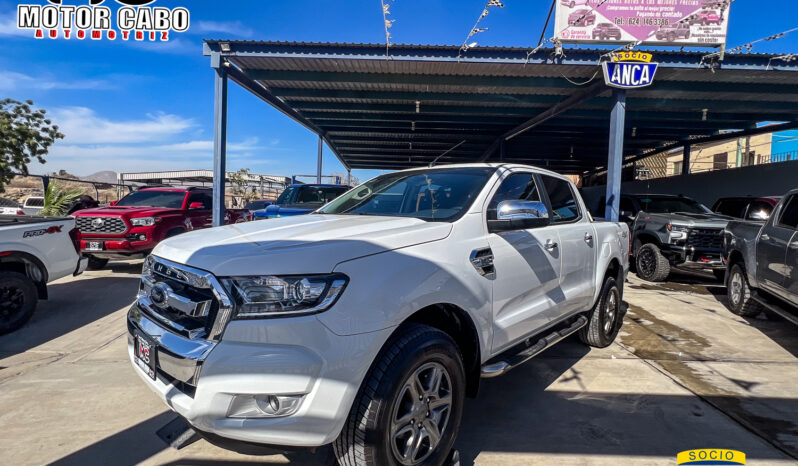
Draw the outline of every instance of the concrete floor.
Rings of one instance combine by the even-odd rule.
[[[798,448],[798,329],[788,324],[733,316],[722,304],[724,289],[708,278],[680,274],[670,283],[655,285],[641,282],[631,275],[624,297],[631,307],[618,342],[603,350],[590,350],[575,341],[567,341],[501,378],[485,380],[479,398],[468,401],[458,441],[462,464],[566,464],[581,465],[652,464],[673,465],[678,451],[696,448],[725,448],[745,451],[749,464],[796,464]],[[180,451],[169,449],[154,433],[173,417],[139,379],[127,359],[124,315],[137,289],[140,262],[113,263],[108,270],[62,280],[51,285],[51,300],[41,303],[32,321],[23,330],[0,338],[0,464],[176,464],[207,465],[251,462],[305,464],[331,463],[329,448],[266,456],[247,456],[226,452],[201,440]]]

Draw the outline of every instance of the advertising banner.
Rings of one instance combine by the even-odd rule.
[[[556,37],[563,43],[598,43],[607,44],[640,41],[645,45],[715,46],[726,43],[730,0],[558,0],[555,25]]]

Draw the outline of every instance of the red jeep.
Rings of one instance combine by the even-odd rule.
[[[89,257],[89,269],[99,269],[105,266],[110,259],[124,259],[144,257],[163,239],[191,230],[211,227],[212,217],[212,190],[197,188],[153,187],[142,187],[108,207],[80,210],[75,215],[81,253]],[[247,222],[247,211],[227,209],[226,214],[226,224]]]

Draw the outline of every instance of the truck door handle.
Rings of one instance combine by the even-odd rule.
[[[483,248],[481,249],[476,249],[471,252],[469,260],[475,268],[479,274],[489,279],[495,278],[494,256],[490,248]]]
[[[588,232],[586,232],[584,238],[585,242],[589,243],[592,242],[593,238],[593,236]]]
[[[761,240],[768,240],[770,239],[769,235],[765,234],[762,234],[760,237]]]
[[[544,247],[548,250],[551,251],[558,247],[558,244],[550,239],[549,238],[546,242]]]

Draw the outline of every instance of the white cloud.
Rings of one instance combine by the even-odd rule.
[[[65,136],[64,142],[71,145],[80,144],[108,144],[139,143],[168,140],[196,126],[194,120],[160,112],[155,114],[148,114],[146,119],[119,121],[112,121],[98,115],[91,109],[84,107],[54,108],[50,113],[51,118]]]
[[[240,21],[196,21],[189,30],[192,32],[196,32],[201,34],[208,33],[221,33],[236,36],[245,36],[252,37],[255,33],[253,29],[246,26]]]
[[[63,81],[47,76],[35,77],[21,73],[9,71],[0,71],[0,91],[4,91],[27,90],[31,89],[40,90],[94,90],[111,89],[115,87],[109,81],[100,79],[85,80]]]
[[[0,37],[5,36],[12,36],[33,38],[33,30],[17,29],[17,22],[16,11],[5,14],[0,14]]]

